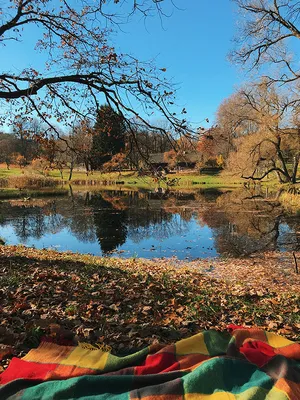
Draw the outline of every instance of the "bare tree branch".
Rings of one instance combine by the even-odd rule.
[[[67,0],[58,3],[53,0],[20,0],[13,2],[4,0],[0,24],[0,44],[8,40],[24,40],[23,30],[37,27],[40,35],[35,44],[37,51],[48,53],[49,59],[43,71],[33,67],[25,69],[18,74],[7,71],[0,72],[0,99],[4,100],[4,110],[9,105],[11,109],[15,109],[17,115],[30,118],[37,116],[54,128],[57,123],[71,127],[75,119],[94,119],[100,103],[106,100],[126,119],[128,124],[135,124],[139,121],[150,130],[156,130],[166,135],[165,129],[155,127],[149,120],[152,115],[164,117],[177,135],[194,134],[188,125],[186,119],[169,108],[174,104],[175,89],[165,77],[166,68],[157,68],[153,62],[140,62],[135,58],[122,53],[118,54],[114,47],[110,42],[110,32],[113,26],[127,22],[132,15],[138,13],[145,17],[155,13],[165,15],[163,6],[168,3],[172,4],[171,0],[131,0],[126,3],[113,0],[101,0],[97,2],[90,0],[81,0],[75,5]],[[4,123],[9,124],[15,116],[7,113]],[[144,111],[138,112],[141,107]]]
[[[233,0],[237,5],[242,15],[240,28],[236,39],[237,45],[237,49],[231,53],[231,58],[233,61],[250,67],[250,69],[257,68],[266,63],[281,65],[283,71],[281,77],[272,76],[271,79],[277,82],[291,82],[299,78],[298,59],[292,60],[289,49],[291,39],[300,39],[300,5],[298,1],[294,0]]]

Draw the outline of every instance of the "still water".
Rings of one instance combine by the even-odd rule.
[[[64,196],[23,201],[17,200],[4,201],[0,203],[0,235],[7,244],[22,244],[39,248],[53,248],[58,250],[112,256],[154,258],[175,256],[179,259],[191,259],[224,256],[234,256],[249,255],[257,251],[272,250],[300,250],[300,217],[286,215],[273,195],[266,198],[260,194],[241,191],[198,190],[192,193],[176,192],[165,194],[147,192],[117,191],[81,192]]]

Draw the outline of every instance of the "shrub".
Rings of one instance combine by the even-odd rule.
[[[294,193],[296,194],[285,192],[281,194],[279,198],[280,202],[285,209],[290,212],[299,214],[298,213],[300,212],[300,194]]]
[[[23,170],[23,169],[26,165],[26,160],[24,156],[23,156],[19,153],[13,153],[12,155],[12,159],[13,163],[15,163],[17,165]]]
[[[0,178],[0,187],[3,188],[8,187],[8,179],[4,178]]]
[[[49,166],[50,168],[49,162],[46,158],[40,157],[32,160],[31,164],[31,168],[36,171],[43,175],[47,175],[48,174]]]
[[[30,188],[43,188],[56,187],[58,183],[58,182],[50,178],[38,176],[31,176],[25,175],[23,176],[11,177],[9,180],[10,186],[15,186],[13,187],[21,189]]]

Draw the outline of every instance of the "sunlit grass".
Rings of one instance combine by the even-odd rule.
[[[7,167],[2,164],[0,166],[0,178],[7,178],[11,176],[18,176],[22,174],[22,170],[21,172],[20,168],[15,167],[11,167],[8,171]]]
[[[243,186],[246,181],[240,178],[223,174],[211,175],[201,175],[195,171],[185,171],[178,173],[173,173],[166,176],[166,180],[156,180],[152,175],[139,176],[135,171],[128,171],[105,173],[99,171],[95,171],[87,175],[84,170],[74,169],[71,181],[68,180],[69,176],[69,169],[64,169],[62,178],[59,170],[56,169],[48,171],[45,177],[40,171],[35,171],[29,166],[22,170],[14,166],[8,170],[3,163],[0,167],[0,179],[8,179],[8,187],[14,187],[14,179],[23,176],[33,176],[41,179],[46,178],[55,180],[59,186],[61,184],[66,185],[71,184],[75,186],[96,186],[99,188],[113,189],[122,187],[126,188],[147,189],[153,189],[159,186],[164,188],[169,187],[176,190],[185,189],[193,190],[201,187],[210,188],[233,188]],[[278,184],[275,178],[264,180],[263,185],[272,186],[277,186]]]
[[[282,193],[279,199],[284,208],[290,212],[300,214],[300,195],[298,194],[294,194],[286,192]]]

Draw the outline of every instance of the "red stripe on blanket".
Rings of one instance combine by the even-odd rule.
[[[135,374],[137,375],[156,374],[164,372],[168,372],[180,369],[179,363],[178,363],[174,354],[162,352],[157,354],[148,356],[145,361],[143,365],[135,368]]]
[[[31,362],[24,361],[17,358],[13,358],[10,363],[8,368],[0,375],[0,384],[2,385],[7,383],[13,380],[22,378],[27,379],[33,380],[37,379],[43,381],[49,371],[52,371],[57,368],[57,364],[42,364]]]

